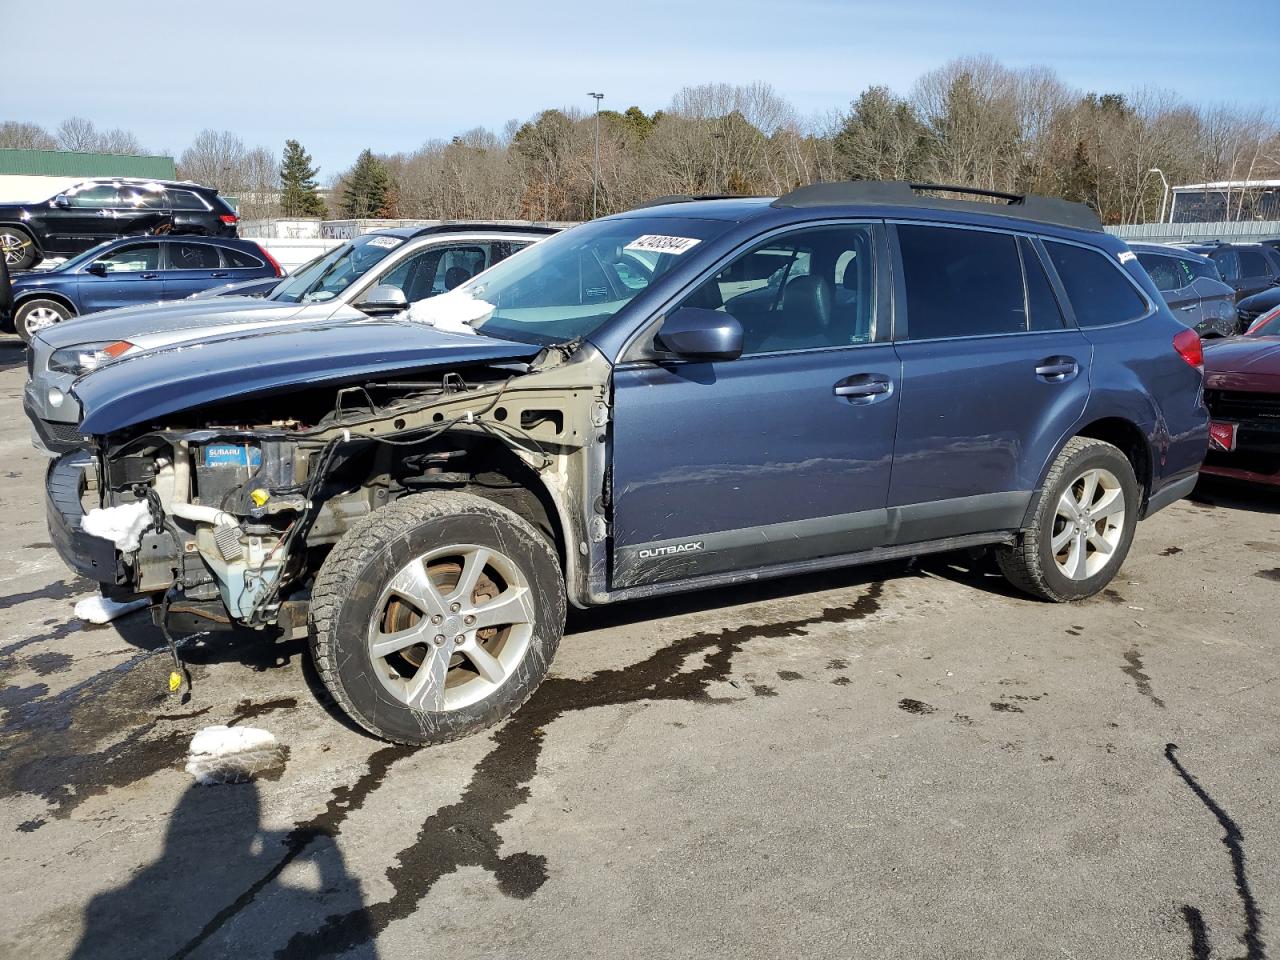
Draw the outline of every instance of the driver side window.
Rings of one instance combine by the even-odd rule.
[[[121,206],[117,190],[114,186],[106,185],[98,185],[67,194],[70,206],[80,208],[115,208]]]
[[[681,305],[727,312],[739,321],[743,329],[743,355],[848,346],[872,341],[875,337],[875,282],[872,231],[870,225],[838,225],[805,229],[770,239],[741,255],[693,291]]]
[[[134,273],[159,270],[159,245],[155,243],[142,243],[119,248],[95,260],[95,264],[103,266],[108,274],[125,273]]]

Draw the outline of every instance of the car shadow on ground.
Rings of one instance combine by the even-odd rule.
[[[1222,507],[1259,513],[1280,514],[1280,488],[1217,477],[1202,475],[1189,499],[1193,504],[1206,509]]]

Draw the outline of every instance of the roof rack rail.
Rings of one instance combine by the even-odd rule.
[[[924,192],[942,192],[964,194],[1006,201],[1003,205],[986,203],[982,205],[985,212],[1037,222],[1101,232],[1103,226],[1095,211],[1085,204],[1032,194],[1020,194],[965,186],[899,181],[844,181],[817,183],[796,189],[774,201],[773,206],[780,208],[822,206],[856,203],[869,204],[888,204],[975,211],[975,201],[923,196]]]
[[[709,200],[743,199],[745,195],[716,194],[718,195],[673,195],[660,197],[645,201],[628,209],[636,210],[663,205]]]

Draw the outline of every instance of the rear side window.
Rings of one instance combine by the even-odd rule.
[[[1146,253],[1138,253],[1137,258],[1151,278],[1158,290],[1165,292],[1178,289],[1184,285],[1182,272],[1176,258]]]
[[[1175,259],[1187,276],[1187,284],[1197,278],[1203,277],[1221,282],[1222,278],[1217,266],[1212,260],[1206,257],[1185,258],[1181,257]]]
[[[1021,261],[1014,235],[974,230],[900,224],[897,228],[907,294],[907,322],[909,339],[916,340],[1015,333],[1028,330]]]
[[[175,242],[168,245],[169,259],[169,268],[175,270],[195,270],[218,269],[221,265],[217,249],[211,245],[188,242]]]
[[[1045,247],[1065,289],[1079,327],[1096,327],[1126,322],[1146,314],[1147,304],[1118,265],[1099,252],[1078,246],[1045,240]]]
[[[1254,250],[1241,250],[1239,254],[1240,260],[1240,276],[1249,278],[1264,277],[1271,275],[1266,259],[1261,252]]]
[[[1018,241],[1022,257],[1027,304],[1028,326],[1030,330],[1037,331],[1059,330],[1065,326],[1065,320],[1056,296],[1053,291],[1038,253],[1030,240],[1021,236]]]
[[[240,268],[255,269],[264,266],[263,261],[248,253],[230,248],[220,248],[224,261],[224,265],[230,268]]]
[[[198,195],[191,191],[181,190],[170,190],[169,193],[173,210],[208,212],[210,208]]]
[[[1210,255],[1220,271],[1223,278],[1228,281],[1240,279],[1241,275],[1239,255],[1233,250],[1220,251]]]

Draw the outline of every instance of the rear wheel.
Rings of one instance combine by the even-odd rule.
[[[558,559],[547,540],[519,516],[484,499],[456,492],[407,497],[358,522],[333,549],[316,579],[312,604],[312,646],[317,667],[328,689],[351,718],[378,737],[409,744],[441,743],[484,729],[511,715],[532,693],[545,676],[563,630],[566,600]]]
[[[0,251],[3,255],[9,270],[22,270],[32,266],[41,258],[31,236],[21,229],[10,227],[0,227]]]
[[[29,343],[34,335],[40,331],[74,316],[74,312],[65,304],[58,301],[43,298],[24,301],[18,306],[14,315],[14,322],[16,331],[23,341]]]
[[[1119,449],[1104,441],[1077,436],[1067,443],[1047,475],[1031,528],[1022,532],[1014,546],[999,548],[996,553],[1001,570],[1011,583],[1030,594],[1056,602],[1084,599],[1099,592],[1111,581],[1123,563],[1132,541],[1140,502],[1139,487],[1130,462]]]

